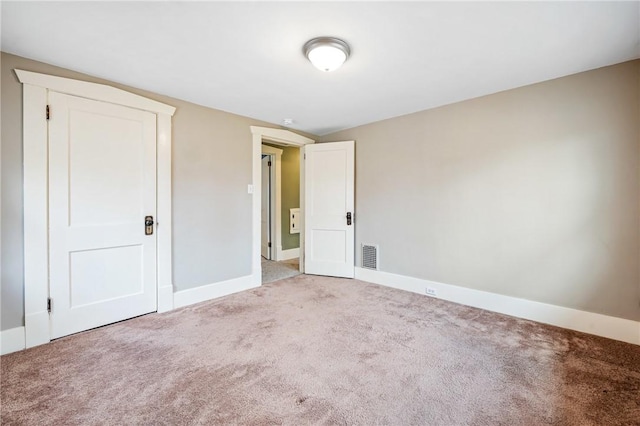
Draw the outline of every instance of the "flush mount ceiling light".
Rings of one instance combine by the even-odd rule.
[[[315,67],[325,72],[334,71],[342,65],[350,55],[350,49],[347,43],[339,39],[331,37],[319,37],[308,41],[303,47],[303,51],[305,55]]]

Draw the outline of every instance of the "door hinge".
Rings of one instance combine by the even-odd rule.
[[[272,162],[270,161],[268,161],[268,167],[271,167],[272,166]]]
[[[50,106],[48,105],[46,105],[46,120],[49,120],[50,118]]]
[[[272,243],[270,241],[268,244],[269,249],[270,248],[272,247]]]
[[[306,161],[306,152],[303,157]]]
[[[48,313],[51,313],[52,311],[52,299],[49,297],[47,300],[47,309]]]

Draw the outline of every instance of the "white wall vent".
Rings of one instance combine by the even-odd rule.
[[[362,244],[361,263],[361,267],[369,269],[378,270],[378,259],[379,261],[378,250],[379,250],[378,245]]]

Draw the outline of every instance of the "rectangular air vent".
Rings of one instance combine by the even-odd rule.
[[[362,244],[362,248],[361,265],[364,268],[376,270],[378,269],[378,245]]]

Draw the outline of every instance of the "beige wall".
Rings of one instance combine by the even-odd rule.
[[[629,62],[359,127],[325,136],[322,141],[356,139],[356,243],[376,243],[380,245],[380,270],[389,272],[640,321],[640,60]]]
[[[85,75],[12,55],[2,53],[1,61],[2,179],[2,248],[1,307],[0,329],[5,330],[23,325],[23,254],[22,187],[22,88],[13,72],[14,68],[112,85],[178,107],[173,120],[173,284],[177,291],[251,274],[251,195],[247,194],[247,184],[252,183],[251,168],[252,136],[249,125],[274,126],[269,124],[144,91],[112,83]]]

